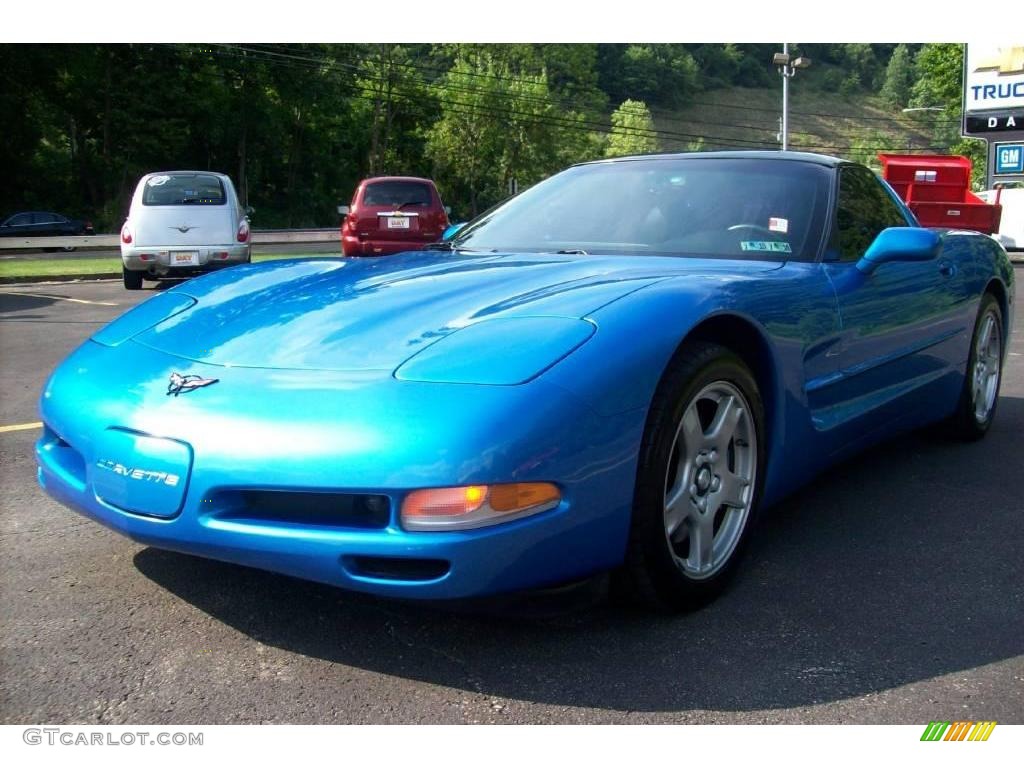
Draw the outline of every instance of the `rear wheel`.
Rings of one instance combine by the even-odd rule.
[[[998,301],[990,294],[985,294],[981,302],[972,340],[963,388],[957,410],[949,422],[955,436],[967,440],[978,440],[986,434],[994,418],[1001,381],[1004,343],[1002,313]]]
[[[684,349],[671,364],[653,400],[640,456],[627,561],[619,577],[635,596],[656,607],[678,610],[698,608],[720,594],[735,573],[746,543],[760,493],[763,462],[764,411],[757,385],[748,367],[733,352],[717,344],[695,343]]]
[[[143,273],[138,271],[129,270],[123,266],[122,270],[123,282],[125,288],[129,290],[141,290],[143,283]]]

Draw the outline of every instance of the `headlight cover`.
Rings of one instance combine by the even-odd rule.
[[[533,379],[568,355],[588,340],[596,330],[595,325],[583,319],[548,316],[544,317],[498,318],[478,322],[455,331],[405,361],[394,373],[398,380],[437,383],[492,385],[517,385]]]
[[[92,335],[91,339],[100,344],[111,347],[115,347],[159,323],[186,310],[198,302],[192,297],[178,292],[165,292],[156,295],[133,308]]]

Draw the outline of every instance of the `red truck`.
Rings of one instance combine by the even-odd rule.
[[[970,191],[971,160],[962,156],[919,154],[882,154],[877,155],[882,164],[884,178],[908,205],[922,226],[972,230],[991,235],[999,230],[1002,209],[1000,205],[990,205]]]

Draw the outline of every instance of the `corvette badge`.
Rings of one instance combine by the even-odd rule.
[[[187,392],[196,389],[217,383],[220,379],[213,379],[203,378],[197,375],[188,375],[184,376],[173,371],[170,376],[166,395],[173,395],[176,397],[183,392]]]

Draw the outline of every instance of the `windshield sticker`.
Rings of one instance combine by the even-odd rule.
[[[147,182],[147,186],[161,186],[165,184],[172,179],[167,175],[158,175],[150,178]]]
[[[786,233],[788,232],[788,219],[782,218],[770,217],[769,222],[768,229],[773,232]]]
[[[770,252],[778,252],[791,253],[792,251],[790,244],[786,242],[760,241],[741,241],[741,251]]]

